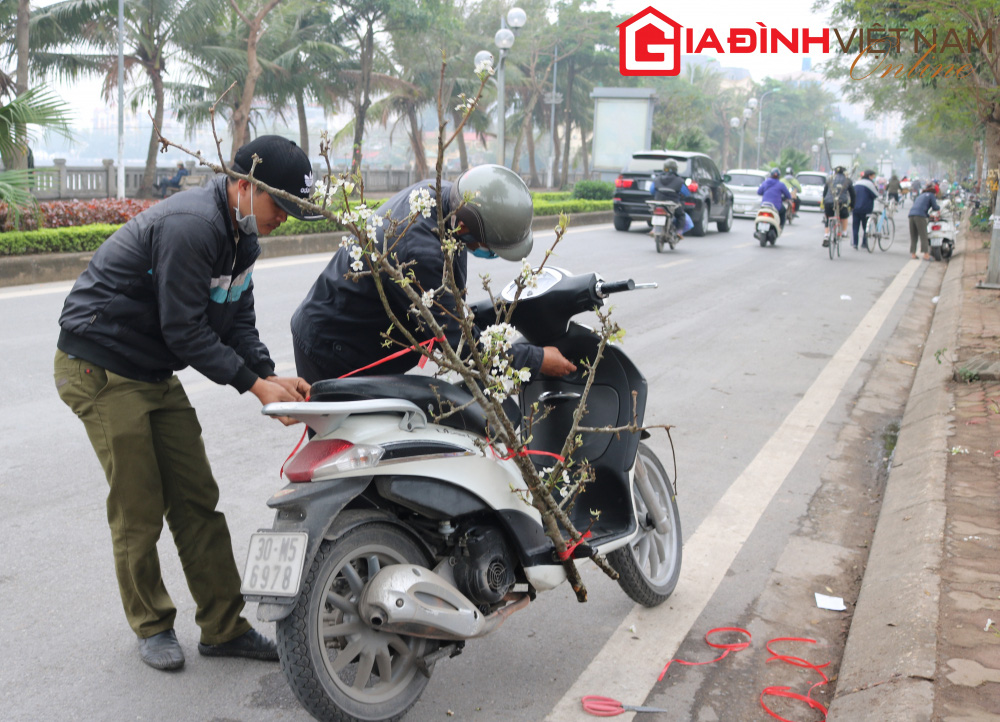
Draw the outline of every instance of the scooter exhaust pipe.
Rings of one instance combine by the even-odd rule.
[[[487,616],[483,615],[477,607],[448,580],[429,569],[408,564],[386,566],[369,580],[359,597],[358,608],[361,617],[371,628],[386,632],[433,639],[459,641],[486,636],[496,630],[515,612],[527,607],[530,602],[528,594],[514,593],[504,597],[508,604]]]

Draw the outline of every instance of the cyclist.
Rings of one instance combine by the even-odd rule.
[[[900,201],[901,180],[900,180],[895,172],[893,172],[887,184],[887,196],[890,201],[895,201],[898,205]]]
[[[666,200],[680,202],[674,213],[675,219],[675,225],[678,237],[681,239],[685,224],[685,212],[683,204],[680,199],[691,194],[684,181],[678,174],[678,166],[676,161],[668,158],[664,163],[662,173],[655,174],[651,191],[655,200]]]
[[[846,169],[842,166],[836,166],[833,174],[828,180],[824,187],[822,203],[825,216],[828,219],[834,217],[835,204],[839,206],[839,214],[842,236],[847,234],[847,220],[850,214],[850,207],[855,203],[855,192],[853,184],[846,174]],[[828,230],[824,235],[823,246],[828,247],[830,240]]]
[[[859,223],[862,229],[864,236],[862,248],[868,249],[868,240],[866,222],[868,215],[873,213],[875,200],[879,195],[877,187],[872,181],[875,171],[865,169],[860,180],[855,185],[855,201],[853,210],[852,237],[852,247],[858,249],[858,241]]]

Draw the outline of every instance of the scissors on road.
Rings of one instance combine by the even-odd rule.
[[[638,712],[667,712],[668,710],[660,708],[642,706],[626,705],[612,698],[592,695],[582,697],[583,709],[590,714],[596,716],[608,717],[622,714],[627,711]]]

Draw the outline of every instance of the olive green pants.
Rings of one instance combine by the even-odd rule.
[[[218,645],[250,630],[250,624],[240,616],[245,603],[240,592],[241,580],[234,559],[230,534],[223,514],[215,510],[220,494],[206,455],[196,414],[176,376],[160,383],[146,383],[119,376],[93,364],[56,351],[54,377],[59,396],[82,420],[108,481],[107,513],[121,598],[128,622],[139,637],[146,638],[173,628],[176,610],[162,580],[157,545],[165,517],[175,542],[191,594],[197,606],[196,621],[201,629],[201,643]]]

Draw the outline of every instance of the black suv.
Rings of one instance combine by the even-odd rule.
[[[613,200],[614,226],[618,231],[627,231],[633,221],[651,221],[651,212],[644,200],[652,199],[651,188],[654,173],[661,172],[666,159],[676,160],[678,167],[678,175],[691,182],[692,196],[684,198],[685,210],[695,223],[689,235],[704,236],[710,222],[716,222],[719,232],[729,232],[733,222],[733,194],[725,184],[717,167],[710,157],[700,153],[664,150],[648,150],[634,153],[628,164],[615,181],[615,195]]]

